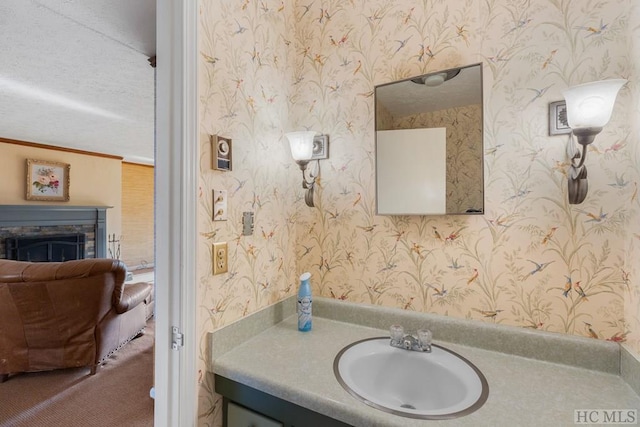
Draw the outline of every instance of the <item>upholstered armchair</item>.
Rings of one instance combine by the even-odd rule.
[[[150,296],[151,284],[147,283],[124,284],[127,269],[121,261],[109,259],[84,259],[64,262],[42,263],[0,260],[0,382],[6,380],[10,374],[74,367],[91,367],[91,374],[95,374],[97,367],[112,353],[142,332],[146,323],[146,310],[144,300]]]

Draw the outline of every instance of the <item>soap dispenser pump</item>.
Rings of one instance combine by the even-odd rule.
[[[305,272],[300,277],[300,286],[298,292],[297,306],[298,324],[298,329],[303,332],[310,331],[312,327],[312,297],[310,281],[311,274],[309,272]]]

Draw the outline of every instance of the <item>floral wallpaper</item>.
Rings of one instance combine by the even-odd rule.
[[[214,394],[212,377],[207,375],[207,333],[293,294],[298,271],[296,264],[297,238],[297,218],[303,204],[299,190],[301,179],[297,165],[292,161],[284,133],[293,129],[288,118],[295,99],[295,91],[292,83],[298,76],[295,72],[292,36],[287,29],[294,26],[292,7],[273,1],[251,1],[201,0],[200,5],[199,49],[200,53],[199,77],[201,145],[199,209],[199,247],[198,322],[200,339],[199,382],[199,416],[201,425],[221,425],[221,399]],[[208,136],[215,134],[232,139],[232,170],[228,172],[212,170],[212,147]],[[228,242],[228,273],[212,276],[211,245],[215,242]],[[213,190],[227,190],[228,221],[213,221],[212,194]],[[242,236],[242,212],[253,212],[255,221],[253,235]]]
[[[465,1],[427,0],[410,2],[364,1],[201,0],[200,21],[201,168],[200,178],[198,324],[201,339],[200,376],[200,425],[221,425],[221,402],[214,394],[212,380],[206,373],[206,333],[295,293],[299,273],[310,270],[316,295],[621,342],[640,355],[640,214],[637,190],[640,178],[638,58],[638,12],[633,0],[506,0]],[[479,62],[484,66],[484,148],[485,214],[480,216],[385,217],[375,215],[374,119],[373,86],[427,72]],[[562,99],[561,91],[571,85],[600,79],[621,77],[630,80],[619,94],[611,121],[590,147],[586,161],[589,172],[589,193],[583,205],[567,204],[567,136],[548,136],[548,103]],[[315,209],[304,206],[300,172],[291,159],[283,133],[308,127],[331,136],[330,159],[322,161]],[[212,171],[209,133],[233,138],[233,171]],[[229,273],[212,277],[210,246],[217,241],[229,242]],[[229,221],[212,222],[211,190],[228,190]],[[241,218],[244,211],[255,212],[254,235],[242,236]]]
[[[628,333],[625,337],[627,341],[623,344],[640,359],[640,237],[640,221],[638,217],[638,196],[636,192],[637,185],[634,181],[631,203],[636,209],[636,214],[632,219],[626,233],[625,241],[626,245],[625,270],[622,276],[625,286],[623,293],[625,304],[624,318],[628,324]],[[628,15],[629,23],[627,29],[627,34],[631,65],[628,74],[629,83],[627,83],[631,96],[631,102],[629,103],[627,120],[630,125],[629,136],[628,153],[637,176],[640,172],[640,124],[638,119],[640,115],[640,56],[636,53],[640,51],[640,6],[636,3],[631,9]]]

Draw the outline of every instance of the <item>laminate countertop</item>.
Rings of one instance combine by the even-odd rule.
[[[629,384],[620,375],[620,349],[618,344],[548,333],[522,331],[518,328],[483,326],[477,323],[434,316],[402,313],[393,309],[365,308],[362,316],[357,313],[359,309],[346,306],[336,309],[329,300],[314,316],[312,331],[302,333],[297,330],[297,318],[289,306],[261,315],[273,320],[273,326],[258,317],[241,324],[237,323],[210,335],[211,355],[211,372],[354,426],[368,427],[457,426],[574,426],[574,410],[635,410],[640,414],[640,398]],[[410,328],[417,322],[430,327],[434,334],[434,343],[454,351],[472,362],[485,376],[489,385],[489,396],[483,407],[468,415],[450,420],[421,420],[393,415],[371,407],[351,396],[336,380],[333,370],[334,359],[340,350],[358,340],[389,335],[385,328],[366,326],[361,323],[387,323],[389,316]],[[486,344],[481,348],[460,343],[469,332],[475,338],[467,340]],[[350,321],[330,319],[344,308]],[[533,351],[530,357],[511,353],[526,352]],[[513,352],[496,351],[495,347],[508,350]],[[558,348],[539,348],[539,346],[554,346]],[[451,341],[444,334],[450,332]],[[325,318],[322,313],[332,313]],[[456,325],[451,329],[450,321]]]

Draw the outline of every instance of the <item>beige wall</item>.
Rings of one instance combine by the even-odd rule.
[[[289,111],[293,94],[291,83],[294,79],[294,54],[287,29],[295,26],[291,6],[279,11],[276,6],[266,14],[257,2],[229,2],[225,0],[205,0],[201,3],[199,47],[201,53],[199,66],[201,150],[198,227],[200,238],[198,245],[198,322],[201,422],[208,426],[213,419],[221,421],[221,402],[213,390],[212,378],[206,375],[206,333],[294,294],[298,272],[296,263],[297,241],[297,217],[303,206],[300,171],[292,161],[284,133],[301,129],[290,124]],[[233,139],[233,170],[228,173],[211,169],[211,145],[208,137],[212,133]],[[227,242],[229,250],[229,274],[212,276],[211,244],[215,242]],[[212,190],[226,190],[228,194],[228,221],[212,221]],[[242,214],[247,210],[255,213],[254,235],[242,237]],[[236,31],[241,24],[246,30]]]
[[[317,7],[340,11],[329,21],[310,14],[300,19],[295,35],[297,53],[307,48],[311,55],[297,55],[305,85],[298,88],[291,111],[306,117],[305,123],[332,135],[331,157],[322,171],[321,209],[303,211],[298,223],[312,231],[300,235],[299,246],[312,248],[308,255],[298,258],[301,270],[311,270],[316,294],[345,296],[348,300],[591,337],[590,328],[601,339],[631,338],[638,327],[636,317],[625,316],[624,306],[637,279],[626,274],[631,266],[625,263],[629,231],[638,220],[638,167],[632,156],[638,140],[630,134],[631,121],[626,114],[638,89],[626,30],[638,26],[620,18],[630,14],[634,1],[600,1],[597,14],[584,10],[578,2],[565,2],[562,10],[554,0],[538,0],[517,3],[502,1],[421,4],[412,9],[380,0],[342,10],[336,2],[323,0]],[[376,84],[481,61],[484,67],[485,215],[473,217],[383,217],[375,215],[373,108],[371,90]],[[567,136],[548,136],[548,103],[562,99],[561,91],[570,85],[621,76],[631,79],[618,98],[612,121],[598,137],[587,158],[590,190],[586,202],[577,207],[567,204]],[[596,35],[584,29],[601,23],[607,25]],[[333,41],[345,34],[346,42],[341,44]],[[573,285],[565,296],[564,289],[568,281]]]
[[[153,267],[154,261],[154,170],[153,166],[142,165],[124,162],[122,166],[122,233],[120,238],[121,258],[130,270],[149,267]]]
[[[113,206],[107,210],[107,233],[119,235],[121,231],[121,160],[103,157],[9,143],[0,142],[0,183],[0,204],[9,205],[53,205],[57,204],[83,206]],[[45,202],[27,201],[25,197],[26,185],[26,159],[32,159],[62,162],[70,164],[70,177],[69,202]]]
[[[625,230],[626,254],[625,262],[626,268],[623,274],[625,302],[625,313],[624,318],[627,324],[626,346],[640,358],[640,222],[638,210],[639,201],[637,191],[639,183],[635,180],[633,184],[635,200],[632,200],[636,215],[630,223],[629,227]],[[629,50],[634,53],[630,59],[631,63],[630,72],[632,102],[627,113],[627,119],[630,124],[630,133],[628,137],[629,144],[627,149],[631,160],[637,172],[640,171],[640,117],[640,89],[638,85],[640,78],[640,27],[640,7],[636,6],[629,15],[629,21],[634,24],[628,27]]]

